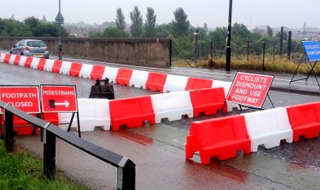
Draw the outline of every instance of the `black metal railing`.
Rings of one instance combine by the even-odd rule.
[[[7,103],[0,101],[0,108],[4,108],[4,141],[6,149],[9,152],[13,150],[14,139],[13,138],[13,116],[15,115],[36,127],[38,127],[43,130],[43,141],[44,145],[43,158],[44,165],[43,170],[44,175],[49,179],[55,179],[55,170],[56,166],[55,162],[56,152],[56,137],[93,156],[103,161],[108,163],[117,168],[117,189],[128,190],[135,189],[135,164],[129,159],[125,157],[84,140],[73,134],[63,130],[54,125],[50,123],[30,115],[14,107]]]

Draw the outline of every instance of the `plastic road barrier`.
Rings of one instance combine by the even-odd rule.
[[[151,95],[152,103],[155,115],[155,122],[157,123],[161,123],[161,119],[168,118],[169,121],[180,120],[183,115],[187,115],[190,118],[194,117],[193,116],[193,108],[191,102],[190,96],[188,91],[184,91],[180,92],[176,92],[164,94]]]
[[[195,78],[189,77],[191,78],[188,78],[187,86],[186,86],[185,90],[193,90],[198,89],[211,88],[213,81],[208,79]]]
[[[214,88],[195,90],[191,90],[190,93],[191,100],[193,108],[193,115],[194,117],[198,117],[200,113],[204,113],[206,115],[211,115],[215,114],[219,111],[217,110],[222,110],[225,100],[224,88],[220,87],[218,88]],[[227,110],[226,105],[223,111],[226,112]]]
[[[156,92],[163,92],[163,88],[166,81],[167,75],[168,74],[156,73],[150,72],[146,83],[146,88],[144,89],[149,89]]]
[[[98,79],[102,79],[103,74],[105,70],[105,66],[99,65],[93,65],[92,71],[90,77],[92,79],[96,79],[94,80]]]
[[[223,160],[235,157],[238,150],[243,150],[245,154],[249,154],[251,151],[251,144],[245,123],[244,116],[240,115],[235,115],[226,117],[213,119],[202,121],[192,122],[189,135],[187,137],[186,150],[186,159],[192,158],[195,152],[199,151],[202,164],[210,164],[210,158],[216,156],[219,160]]]
[[[167,75],[167,77],[166,81],[164,85],[163,92],[173,92],[184,91],[187,85],[188,77],[181,76],[175,75]]]
[[[73,62],[71,65],[70,70],[69,68],[69,72],[68,74],[72,76],[79,77],[80,77],[80,73],[82,66],[82,64],[80,63]]]
[[[306,103],[297,105],[287,106],[286,108],[288,113],[289,121],[293,130],[293,141],[296,142],[299,140],[300,136],[304,136],[304,138],[308,139],[317,137],[319,136],[320,126],[320,102],[309,102],[311,103]]]
[[[63,61],[59,60],[55,60],[52,68],[52,72],[55,73],[60,73],[60,70],[63,63]]]
[[[104,130],[110,130],[110,123],[109,100],[107,99],[89,99],[79,98],[78,101],[79,111],[80,127],[81,131],[93,131],[96,127],[100,127]],[[65,113],[61,112],[63,113],[58,113],[59,115],[59,123],[60,123],[59,127],[63,127],[67,125],[62,125],[60,124],[70,123],[72,113]],[[71,127],[78,129],[77,117],[74,117]]]
[[[109,103],[110,107],[111,125],[113,130],[119,130],[119,129],[121,125],[125,125],[129,128],[137,127],[142,126],[145,121],[149,121],[150,125],[155,123],[155,116],[152,105],[151,98],[150,96],[142,96],[140,97],[136,97],[125,99],[121,99],[111,100]]]
[[[132,75],[130,79],[129,86],[131,86],[137,88],[141,88],[145,89],[146,84],[149,74],[149,72],[145,71],[133,70]]]
[[[132,72],[134,72],[130,69],[121,69],[121,67],[118,71],[115,81],[115,83],[123,85],[129,86],[129,83],[131,82],[129,82],[132,75]]]
[[[292,143],[293,133],[289,121],[287,113],[286,108],[280,107],[279,108],[271,109],[260,111],[250,113],[242,114],[245,118],[247,128],[251,141],[251,152],[258,152],[258,145],[264,145],[264,147],[268,149],[271,148],[276,147],[280,145],[281,140],[286,140],[287,143]]]
[[[109,82],[113,82],[114,84],[117,74],[118,74],[118,70],[120,69],[117,68],[109,67],[105,67],[105,70],[102,78],[105,79],[107,77],[109,78]]]
[[[80,71],[79,76],[83,78],[90,78],[93,67],[93,65],[87,64],[82,64],[81,70]]]

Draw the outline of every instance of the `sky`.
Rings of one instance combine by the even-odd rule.
[[[130,0],[60,0],[61,4],[61,11],[66,23],[76,23],[82,21],[88,24],[101,24],[107,21],[115,21],[117,8],[121,8],[127,24],[131,24],[130,14],[133,10],[134,6],[138,6],[144,21],[147,10],[147,6],[153,8],[157,19],[157,24],[169,23],[174,20],[174,12],[177,8],[181,7],[188,16],[187,18],[192,26],[197,27],[203,27],[205,22],[209,28],[222,27],[227,27],[229,10],[229,0]],[[320,28],[320,0],[232,0],[232,23],[238,23],[243,24],[250,28],[261,25],[268,25],[272,27],[303,28],[304,22],[309,27]],[[9,18],[13,16],[17,20],[22,21],[26,18],[33,16],[41,20],[45,16],[48,21],[54,21],[59,11],[59,0],[0,0],[0,19]]]

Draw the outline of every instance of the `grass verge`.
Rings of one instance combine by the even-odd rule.
[[[286,73],[293,74],[298,66],[298,63],[291,61],[286,58],[274,58],[266,57],[264,63],[264,68],[266,72]],[[231,58],[231,70],[240,70],[263,71],[263,64],[261,59],[252,57],[248,60],[244,57],[237,58]],[[198,60],[196,64],[194,61],[189,60],[189,63],[192,63],[194,67],[199,68],[206,68],[225,69],[226,65],[226,59],[223,57],[219,58]],[[310,64],[307,62],[301,64],[297,72],[299,74],[307,74],[310,72],[311,68]],[[172,59],[172,66],[177,67],[190,67],[184,60],[180,59]],[[318,63],[314,69],[314,74],[315,72],[318,76],[320,72],[320,66]]]
[[[0,140],[0,190],[88,190],[88,188],[83,186],[78,185],[67,180],[66,176],[60,171],[56,171],[56,180],[50,180],[46,179],[43,175],[43,163],[37,159],[30,153],[23,150],[16,146],[13,153],[9,153],[5,151],[3,140]]]

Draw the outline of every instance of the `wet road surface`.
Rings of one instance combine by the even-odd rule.
[[[184,146],[191,122],[221,116],[203,116],[193,119],[184,118],[180,121],[170,122],[166,121],[156,125],[146,125],[142,127],[117,131],[102,131],[98,129],[93,132],[82,132],[83,138],[93,143],[132,159],[136,166],[136,189],[191,189],[301,189],[320,189],[319,171],[320,165],[320,138],[305,140],[290,144],[285,144],[269,150],[260,147],[258,152],[246,155],[239,152],[238,157],[224,161],[213,161],[208,165],[201,165],[199,156],[195,155],[192,160],[185,160]],[[93,189],[116,189],[116,169],[76,149],[62,141],[57,140],[57,166],[66,172],[68,176],[78,182],[86,185]],[[0,85],[27,85],[50,84],[76,85],[79,99],[88,97],[90,86],[95,82],[91,80],[63,75],[0,63]],[[314,101],[318,101],[320,96],[283,92],[271,90],[269,94],[276,107]],[[42,156],[43,147],[39,136],[21,136],[16,139],[18,143],[38,156]],[[154,92],[117,85],[115,87],[116,98],[154,94]],[[270,102],[266,100],[264,108],[271,108]],[[228,114],[244,113],[239,110]],[[245,111],[256,111],[251,109]]]

